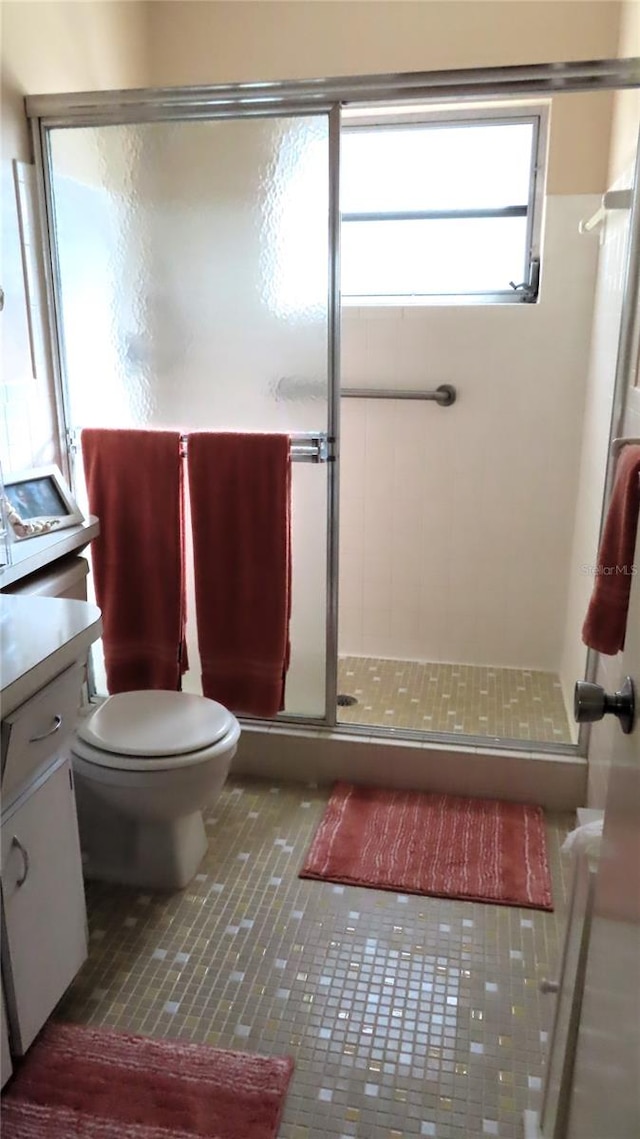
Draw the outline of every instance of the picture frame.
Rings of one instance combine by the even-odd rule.
[[[4,494],[7,517],[14,541],[20,541],[80,524],[85,520],[58,467],[52,464],[4,476]]]

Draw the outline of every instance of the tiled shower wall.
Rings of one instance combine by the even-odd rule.
[[[591,215],[600,201],[594,195],[550,196],[546,201],[541,299],[538,305],[344,308],[342,331],[342,376],[344,385],[431,389],[444,382],[457,386],[458,402],[446,410],[433,403],[344,399],[342,403],[340,654],[557,670],[561,657],[578,478],[598,243],[578,233],[578,221]]]

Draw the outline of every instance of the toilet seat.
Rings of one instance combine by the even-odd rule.
[[[238,721],[224,706],[206,697],[188,693],[160,690],[148,690],[123,693],[108,697],[92,714],[79,724],[72,750],[77,756],[101,767],[142,771],[163,770],[190,766],[211,758],[236,743],[240,733]]]

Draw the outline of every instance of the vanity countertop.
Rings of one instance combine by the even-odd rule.
[[[9,714],[38,690],[76,661],[85,657],[90,645],[100,637],[102,629],[101,613],[98,607],[87,602],[50,597],[0,595],[1,699],[3,717]]]
[[[11,543],[11,564],[0,567],[0,590],[11,585],[29,575],[39,571],[71,553],[78,553],[99,535],[100,528],[98,519],[93,515],[78,525],[17,541]]]

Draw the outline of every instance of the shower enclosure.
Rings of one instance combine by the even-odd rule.
[[[559,639],[550,625],[565,617],[553,543],[568,561],[579,462],[580,422],[564,430],[586,365],[597,250],[576,233],[586,201],[546,201],[548,258],[541,305],[340,307],[340,135],[346,110],[458,101],[566,98],[640,83],[635,61],[619,61],[294,83],[35,97],[27,99],[48,233],[50,311],[57,366],[61,442],[80,493],[83,473],[75,460],[78,432],[88,425],[282,431],[291,435],[293,466],[293,568],[292,651],[283,724],[397,738],[574,752],[560,682],[550,646]],[[582,315],[577,321],[561,302],[567,257]],[[186,688],[198,689],[197,647],[191,631]],[[440,400],[393,399],[394,392],[441,389]],[[546,439],[543,463],[535,446],[536,432]],[[557,384],[564,368],[570,376],[564,396]],[[587,336],[581,363],[574,346]],[[390,389],[388,401],[375,398],[379,387]]]

